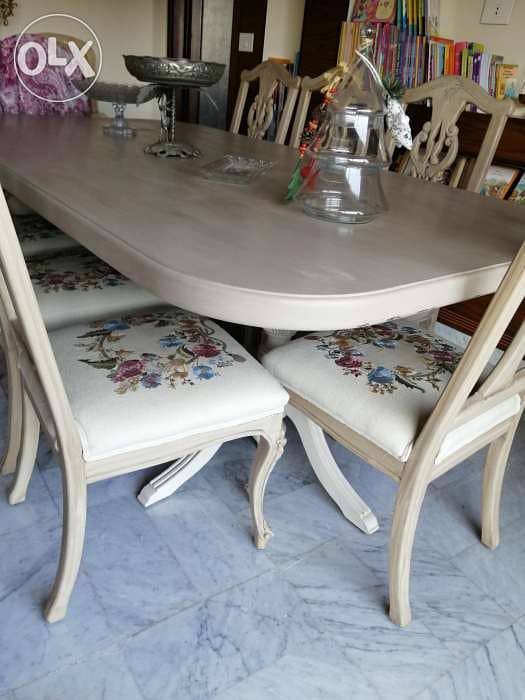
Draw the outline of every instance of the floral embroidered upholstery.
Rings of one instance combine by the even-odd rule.
[[[201,381],[207,381],[221,374],[224,368],[230,367],[236,362],[246,362],[244,355],[230,352],[225,342],[214,335],[215,328],[206,319],[179,309],[171,308],[163,312],[152,313],[124,317],[120,319],[90,324],[92,329],[78,337],[77,347],[83,348],[85,355],[80,361],[96,369],[108,370],[106,376],[114,385],[114,392],[121,394],[139,389],[153,389],[162,385],[174,388],[181,386],[192,386]],[[151,352],[138,354],[127,346],[128,331],[140,326],[166,330],[158,339],[158,346]]]
[[[104,322],[76,325],[50,332],[50,339],[80,433],[86,459],[93,460],[123,452],[133,445],[146,448],[173,439],[242,423],[282,411],[287,399],[286,391],[236,341],[214,322],[174,307],[166,307],[154,312],[113,317]]]
[[[446,382],[461,358],[461,353],[446,341],[436,336],[430,335],[412,326],[401,326],[391,321],[383,324],[350,330],[341,330],[326,336],[312,334],[305,337],[315,343],[316,349],[322,352],[340,368],[343,374],[350,374],[356,377],[365,377],[371,391],[380,394],[391,393],[401,387],[424,392],[431,389],[439,390],[441,383]],[[394,364],[398,358],[394,353],[391,359],[388,352],[374,353],[374,357],[380,357],[381,365],[369,358],[367,349],[371,347],[386,350],[396,350],[401,342],[407,344],[415,351],[416,366]]]
[[[369,327],[311,334],[269,352],[263,359],[263,364],[288,388],[320,408],[402,461],[408,459],[414,440],[441,395],[461,357],[461,350],[436,335],[402,323],[389,322]]]
[[[29,257],[46,253],[74,248],[79,246],[76,242],[45,219],[37,214],[28,214],[26,215],[13,215],[13,220],[24,256]]]
[[[79,247],[74,249],[49,255],[33,257],[26,261],[28,269],[46,326],[51,330],[74,322],[90,322],[106,315],[114,315],[130,312],[147,310],[159,306],[162,302],[151,293],[135,284],[85,249]]]

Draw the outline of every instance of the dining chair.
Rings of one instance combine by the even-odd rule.
[[[45,325],[50,330],[76,323],[88,323],[102,317],[153,308],[161,303],[157,297],[129,280],[84,248],[78,245],[64,250],[53,249],[42,254],[26,258],[26,263]],[[12,474],[19,468],[25,469],[34,464],[39,441],[39,426],[24,414],[26,406],[22,399],[22,385],[18,364],[18,350],[10,341],[10,335],[2,334],[1,343],[3,347],[7,373],[8,429],[6,449],[0,467],[0,474]],[[26,221],[21,227],[19,217],[15,229],[22,249],[35,250],[43,244],[47,247],[58,246],[63,238],[65,246],[72,240],[36,214],[36,229],[37,233],[48,232],[51,237],[42,239],[32,235],[26,238],[24,233],[35,233],[35,223],[25,228]]]
[[[464,162],[457,163],[459,148],[459,132],[458,121],[468,105],[474,106],[491,117],[480,148],[471,170],[467,175],[464,189],[474,192],[479,192],[486,173],[491,164],[507,122],[515,109],[515,103],[512,99],[497,100],[469,78],[457,76],[446,76],[405,91],[401,101],[406,105],[427,101],[431,101],[431,113],[430,120],[424,123],[420,132],[414,136],[412,149],[405,162],[404,173],[417,178],[435,182],[440,181],[447,170],[451,170],[451,181],[457,183],[458,179],[455,175],[455,168]]]
[[[22,214],[14,214],[10,205],[10,209],[15,229],[19,239],[24,257],[27,258],[38,255],[48,254],[76,248],[80,245],[74,239],[68,236],[50,222],[34,212]]]
[[[285,143],[297,98],[301,79],[290,74],[282,64],[267,60],[250,70],[242,70],[240,85],[233,114],[230,131],[235,134],[239,133],[247,99],[250,83],[258,81],[258,91],[248,111],[247,118],[247,133],[249,137],[260,140],[264,138],[274,118],[274,93],[279,84],[283,85],[287,90],[285,103],[277,125],[275,142],[279,144]]]
[[[391,531],[389,568],[390,618],[402,627],[410,622],[409,581],[412,547],[423,499],[430,483],[485,446],[489,446],[484,472],[482,510],[482,542],[492,550],[500,543],[499,516],[502,485],[507,459],[524,406],[525,370],[519,367],[525,352],[525,322],[495,368],[486,369],[492,354],[525,294],[525,243],[506,274],[470,343],[464,352],[437,335],[414,327],[392,322],[350,330],[311,334],[269,352],[262,361],[289,392],[290,402],[286,412],[296,426],[322,484],[337,503],[348,483],[332,457],[319,460],[319,442],[329,456],[324,433],[328,433],[341,444],[399,483]]]
[[[2,331],[16,347],[27,413],[43,427],[61,468],[63,500],[63,535],[57,576],[44,612],[49,623],[64,618],[80,565],[85,533],[87,484],[142,469],[223,442],[250,435],[261,436],[250,474],[249,492],[256,547],[263,548],[271,533],[263,517],[263,496],[269,474],[283,447],[282,415],[288,396],[277,381],[213,321],[174,307],[162,307],[155,311],[109,318],[105,321],[78,324],[47,333],[46,329],[3,193],[0,194],[0,271],[3,277],[0,289]],[[22,501],[32,468],[18,469],[13,489]]]
[[[295,116],[289,143],[294,148],[299,148],[307,120],[309,117],[312,94],[321,91],[333,82],[334,78],[339,77],[343,78],[348,71],[348,64],[341,63],[336,66],[313,78],[309,77],[303,77],[301,81],[301,87]]]

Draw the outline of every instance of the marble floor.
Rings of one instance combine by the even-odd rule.
[[[386,614],[388,530],[395,497],[395,484],[335,444],[333,448],[348,477],[381,519],[381,531],[367,537],[345,520],[317,483],[292,428],[288,432],[289,444],[269,483],[266,514],[275,534],[265,552],[257,552],[250,541],[245,486],[254,446],[248,439],[225,445],[212,462],[173,497],[145,511],[133,497],[155,469],[89,487],[88,533],[82,569],[66,620],[50,627],[42,618],[41,605],[55,574],[60,532],[60,481],[57,467],[42,443],[27,502],[13,508],[5,500],[10,478],[0,478],[0,700],[199,700],[358,700],[388,698],[518,700],[525,697],[525,424],[515,440],[506,479],[502,511],[503,531],[501,547],[492,553],[479,543],[482,454],[434,482],[426,499],[416,542],[412,576],[413,622],[405,631],[392,626]],[[0,420],[5,423],[5,397],[0,395]]]

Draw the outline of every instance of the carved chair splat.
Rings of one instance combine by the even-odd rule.
[[[242,119],[245,108],[250,83],[259,80],[259,89],[254,101],[250,107],[247,116],[248,136],[255,139],[263,139],[271,125],[274,115],[273,96],[279,82],[287,88],[286,98],[283,110],[278,123],[275,141],[280,144],[285,143],[297,98],[301,81],[300,77],[293,77],[282,64],[267,60],[252,69],[241,73],[241,80],[230,129],[231,133],[239,133]]]

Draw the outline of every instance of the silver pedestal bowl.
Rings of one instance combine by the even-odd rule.
[[[176,116],[176,90],[181,87],[194,88],[203,88],[212,86],[220,80],[225,70],[225,65],[211,62],[141,56],[125,55],[124,58],[127,70],[137,79],[157,86],[159,91],[158,100],[161,116],[160,141],[145,147],[145,152],[161,157],[200,157],[200,151],[192,145],[177,141],[175,136]]]
[[[125,117],[126,105],[130,104],[139,105],[147,102],[158,95],[158,87],[154,85],[129,85],[96,81],[86,92],[90,98],[98,101],[112,103],[114,111],[114,117],[112,123],[103,127],[104,133],[109,136],[124,138],[133,138],[136,134],[136,129],[130,127]],[[75,81],[75,85],[82,93],[90,82],[88,79]]]

